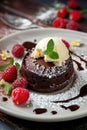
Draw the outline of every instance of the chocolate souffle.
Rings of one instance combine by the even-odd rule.
[[[22,63],[21,71],[21,75],[26,78],[29,84],[28,86],[30,90],[31,89],[39,92],[43,92],[45,93],[49,92],[58,91],[66,88],[71,86],[75,78],[75,75],[73,65],[72,59],[69,52],[68,51],[69,51],[64,43],[61,41],[64,47],[65,50],[65,46],[67,50],[68,55],[68,57],[64,59],[65,61],[60,64],[59,63],[59,58],[58,61],[54,59],[55,60],[50,61],[49,59],[52,59],[48,57],[45,57],[45,61],[44,58],[43,54],[42,54],[38,56],[37,55],[36,51],[38,47],[41,52],[41,48],[38,46],[37,46],[34,51],[34,49],[28,51],[28,52],[25,56]],[[52,39],[52,38],[48,38],[46,40],[46,37],[44,42],[48,41],[46,42],[48,43],[50,39]],[[60,54],[62,50],[59,52],[59,56],[61,59],[61,54]],[[32,56],[33,52],[36,52],[33,54],[36,54]],[[54,51],[56,47],[55,45],[54,49]],[[54,41],[55,41],[55,38],[53,38]],[[44,48],[42,45],[40,46]],[[43,52],[42,50],[41,54]],[[48,44],[44,45],[45,46]]]

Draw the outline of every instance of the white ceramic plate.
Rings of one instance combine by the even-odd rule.
[[[63,121],[75,119],[87,116],[87,96],[78,98],[78,99],[72,101],[67,103],[61,103],[55,104],[50,101],[57,100],[57,98],[61,98],[59,99],[61,100],[73,97],[79,94],[80,88],[87,83],[87,70],[84,66],[86,65],[78,59],[80,58],[73,57],[77,60],[83,64],[84,70],[82,71],[77,71],[77,66],[75,63],[74,65],[77,75],[77,77],[76,82],[75,82],[73,87],[70,89],[60,94],[56,93],[46,94],[42,94],[34,92],[31,92],[30,98],[31,102],[28,107],[24,106],[17,106],[12,103],[11,98],[8,101],[4,102],[1,99],[4,95],[0,94],[0,106],[0,110],[8,114],[8,115],[12,115],[12,116],[28,120],[30,120],[44,122],[48,122]],[[75,31],[66,30],[62,29],[53,29],[47,28],[49,29],[43,29],[29,30],[12,35],[9,36],[5,38],[0,41],[0,49],[6,49],[11,50],[12,46],[16,43],[22,43],[26,41],[34,41],[36,38],[37,42],[41,39],[45,37],[52,36],[56,36],[61,37],[69,41],[70,42],[76,40],[80,40],[83,45],[82,47],[75,47],[72,49],[76,50],[74,51],[80,54],[84,54],[86,59],[87,53],[87,34]],[[70,109],[64,110],[66,109],[61,108],[60,105],[71,106],[69,105],[73,105],[76,104],[80,106],[80,107],[78,110],[71,112]],[[46,108],[47,110],[47,112],[42,114],[36,114],[32,111],[36,108]],[[53,111],[58,111],[56,112],[58,113],[53,115],[51,112]]]

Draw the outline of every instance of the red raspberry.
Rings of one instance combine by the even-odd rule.
[[[57,16],[63,18],[67,15],[67,8],[65,7],[63,7],[57,11]]]
[[[4,71],[2,75],[2,79],[3,79],[8,82],[13,82],[17,77],[17,69],[15,65],[10,65],[12,66],[8,66]]]
[[[77,1],[73,0],[69,0],[67,3],[67,5],[69,8],[73,8],[74,9],[78,7],[79,5]]]
[[[59,27],[60,28],[65,28],[67,23],[67,21],[65,19],[61,18],[57,18],[53,21],[52,26],[57,28]]]
[[[26,88],[28,84],[27,80],[25,78],[21,77],[21,78],[15,80],[12,84],[13,89],[18,88],[16,87]]]
[[[67,23],[66,28],[69,29],[74,30],[78,30],[79,26],[77,22],[73,21],[69,21],[71,22]]]
[[[14,104],[19,105],[26,103],[26,102],[28,99],[30,95],[29,91],[27,89],[23,88],[18,87],[20,88],[15,88],[12,92],[12,102],[13,100]]]
[[[81,19],[82,17],[82,13],[81,12],[76,10],[72,10],[70,13],[69,19],[75,21],[77,21]]]
[[[24,54],[24,46],[20,44],[15,44],[12,49],[12,54],[17,58],[22,58]]]
[[[62,39],[62,41],[65,45],[67,48],[68,50],[70,46],[69,44],[66,40]]]

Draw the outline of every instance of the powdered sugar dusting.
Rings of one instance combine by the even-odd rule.
[[[71,101],[67,103],[54,103],[51,101],[55,101],[66,100],[72,98],[78,95],[80,90],[82,86],[86,84],[87,82],[85,79],[84,81],[84,76],[87,76],[86,72],[85,71],[81,72],[77,71],[76,73],[77,77],[75,82],[73,86],[74,87],[72,87],[65,91],[61,93],[56,93],[58,92],[48,94],[44,94],[32,92],[31,95],[31,99],[33,103],[33,106],[36,107],[44,107],[51,108],[56,110],[60,110],[63,109],[59,106],[61,105],[65,105],[67,106],[75,104],[80,105],[84,104],[87,100],[87,99],[86,95],[85,97],[80,97],[77,99]]]
[[[31,71],[39,75],[39,76],[43,76],[44,77],[45,76],[49,78],[50,80],[50,78],[58,76],[62,74],[68,70],[70,64],[71,67],[72,65],[72,60],[70,56],[68,60],[66,60],[66,62],[61,65],[63,66],[55,66],[47,68],[44,67],[46,66],[40,65],[38,64],[36,60],[37,59],[32,58],[33,61],[32,62],[31,61],[32,65],[29,63],[30,57],[31,56],[27,57],[25,61],[26,67],[28,70],[31,68]]]

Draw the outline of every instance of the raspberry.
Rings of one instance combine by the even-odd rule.
[[[69,8],[73,8],[74,9],[78,7],[79,5],[77,1],[73,0],[69,0],[67,3],[67,5]]]
[[[14,57],[15,56],[17,58],[22,58],[24,54],[24,49],[23,45],[17,44],[15,44],[12,49],[12,53]]]
[[[53,21],[52,26],[57,28],[59,27],[60,28],[65,28],[67,23],[67,21],[65,19],[61,18],[57,18]]]
[[[63,18],[67,15],[67,8],[65,7],[63,7],[57,11],[57,16]]]
[[[10,65],[12,66],[8,66],[4,71],[2,75],[2,79],[3,79],[8,82],[13,82],[17,77],[17,69],[15,65]]]
[[[12,92],[12,100],[14,104],[19,105],[26,103],[26,102],[28,99],[30,95],[29,91],[27,89],[23,88],[22,88],[18,87],[20,88],[15,88]]]
[[[80,11],[74,10],[70,12],[70,14],[69,19],[75,21],[77,21],[81,19],[82,17],[82,13]]]
[[[62,39],[62,41],[65,45],[67,48],[68,50],[70,46],[69,44],[66,40]]]
[[[25,88],[27,87],[28,83],[26,79],[22,77],[20,78],[15,80],[12,84],[12,88],[14,89],[18,87]]]
[[[79,26],[77,22],[73,21],[69,21],[71,22],[67,23],[66,28],[72,30],[78,30]]]

